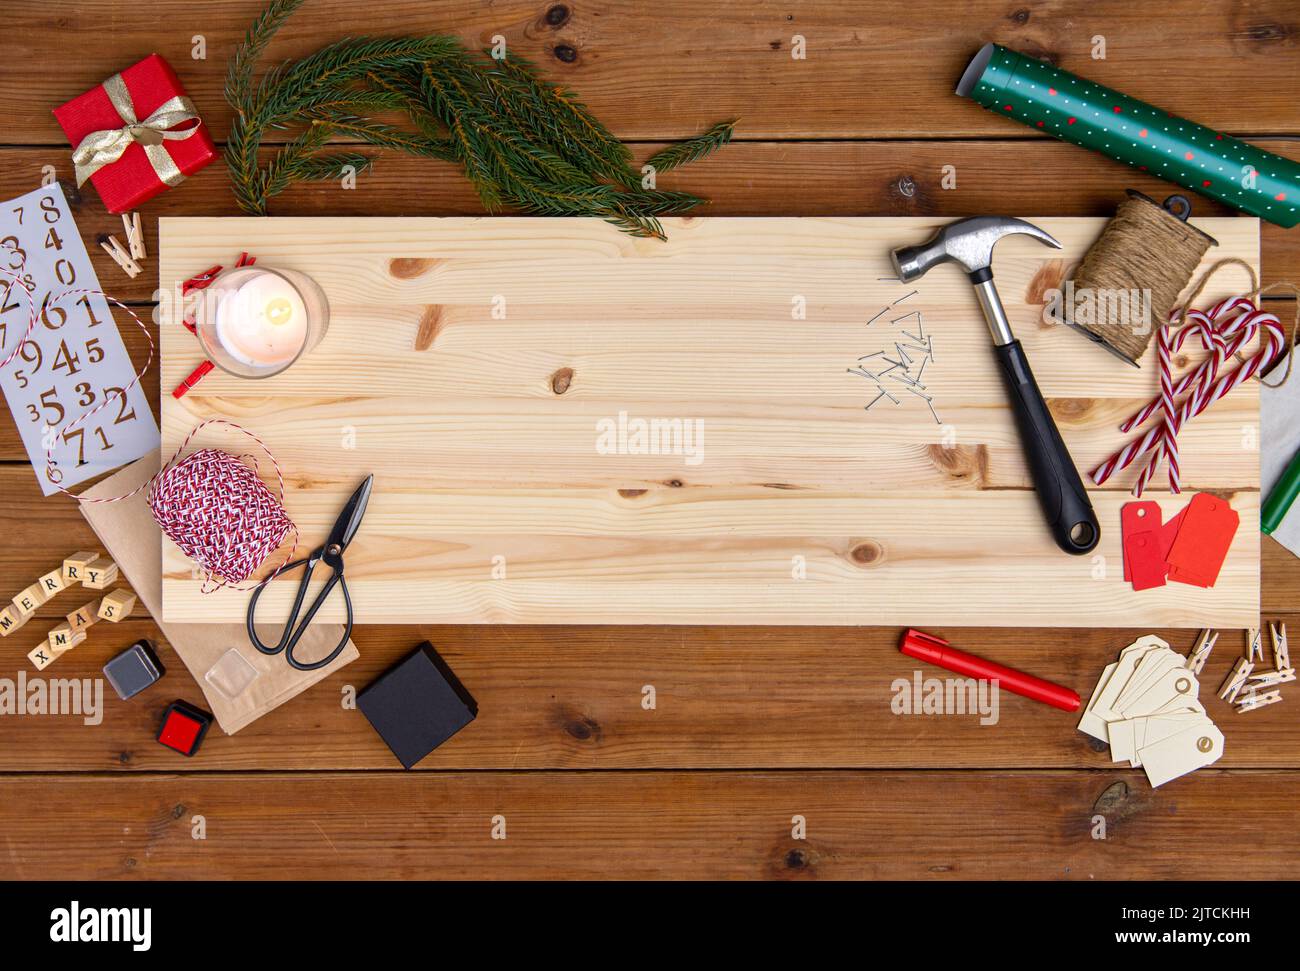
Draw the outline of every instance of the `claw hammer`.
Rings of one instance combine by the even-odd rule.
[[[991,267],[992,250],[999,239],[1012,234],[1028,235],[1058,250],[1061,244],[1042,229],[1018,218],[985,216],[963,219],[947,224],[923,244],[892,250],[891,259],[898,278],[906,283],[917,279],[938,263],[955,262],[967,271],[990,331],[1042,509],[1057,545],[1070,554],[1084,554],[1094,549],[1100,538],[1099,524],[1075,466],[1035,380],[1021,343],[1014,338],[1007,315],[994,285]]]

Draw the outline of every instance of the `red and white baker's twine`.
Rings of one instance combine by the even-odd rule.
[[[1221,301],[1207,312],[1188,310],[1185,325],[1174,329],[1176,312],[1160,329],[1157,342],[1160,394],[1119,426],[1126,433],[1144,424],[1159,411],[1162,420],[1090,472],[1090,477],[1098,486],[1142,456],[1150,455],[1135,484],[1132,494],[1141,496],[1164,457],[1168,459],[1169,487],[1174,494],[1181,491],[1177,434],[1187,422],[1242,383],[1262,371],[1284,352],[1287,338],[1277,316],[1260,310],[1250,299],[1240,296]],[[1175,382],[1172,376],[1172,355],[1194,334],[1210,354],[1196,367]],[[1218,372],[1225,362],[1253,340],[1258,333],[1261,337],[1260,349],[1231,373],[1220,376]],[[1180,404],[1178,398],[1186,393]]]
[[[182,442],[167,465],[148,483],[147,501],[154,517],[167,536],[204,571],[204,593],[227,586],[246,590],[261,583],[241,587],[293,533],[293,545],[270,578],[276,576],[293,557],[299,536],[283,505],[284,482],[280,466],[262,440],[235,423],[220,419],[207,419],[196,426]],[[177,463],[176,459],[200,430],[211,425],[224,425],[251,437],[269,458],[275,471],[278,495],[273,495],[258,475],[257,462],[251,456],[252,466],[226,451],[210,448],[199,449]]]
[[[241,587],[292,534],[293,544],[270,578],[276,576],[295,555],[299,533],[283,507],[284,479],[277,461],[262,440],[235,423],[220,419],[203,420],[189,433],[163,468],[140,486],[121,496],[90,498],[78,497],[56,482],[57,490],[79,502],[103,503],[123,501],[146,489],[149,509],[162,530],[203,572],[205,593],[227,586],[247,590],[263,581]],[[199,431],[211,425],[223,425],[249,436],[268,456],[275,471],[279,495],[273,495],[259,477],[255,457],[252,466],[226,451],[206,447],[176,461]],[[47,472],[54,471],[53,450],[59,440],[140,383],[153,360],[156,346],[147,326],[128,305],[97,289],[70,289],[45,301],[48,308],[70,297],[97,295],[130,315],[149,342],[149,357],[130,383],[47,437]],[[20,255],[18,270],[0,266],[0,272],[13,276],[13,284],[23,291],[29,310],[28,326],[14,348],[0,363],[1,370],[18,356],[37,324],[39,313],[23,281],[25,261]],[[220,270],[219,266],[185,282],[182,294],[206,287]],[[242,254],[239,265],[253,262]]]

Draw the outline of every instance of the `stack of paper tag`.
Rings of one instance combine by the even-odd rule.
[[[1091,696],[1078,726],[1080,730],[1110,745],[1113,762],[1127,760],[1132,767],[1143,767],[1153,788],[1218,760],[1223,753],[1224,739],[1198,699],[1199,683],[1187,660],[1156,635],[1146,635],[1124,649],[1116,662],[1107,666]]]
[[[1135,590],[1164,586],[1167,580],[1208,588],[1214,586],[1239,524],[1239,515],[1225,500],[1207,493],[1195,494],[1186,507],[1166,522],[1161,523],[1161,506],[1153,501],[1131,501],[1121,508],[1121,526],[1124,578],[1132,583]]]

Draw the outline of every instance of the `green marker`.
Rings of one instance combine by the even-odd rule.
[[[1266,535],[1271,535],[1278,526],[1282,523],[1294,501],[1300,493],[1300,451],[1292,459],[1269,493],[1261,511],[1261,532]]]

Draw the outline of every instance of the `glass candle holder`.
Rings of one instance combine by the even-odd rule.
[[[297,271],[252,265],[224,270],[202,294],[195,316],[197,336],[206,355],[222,370],[242,378],[265,378],[283,372],[319,343],[328,328],[329,304],[320,286],[307,275]]]

